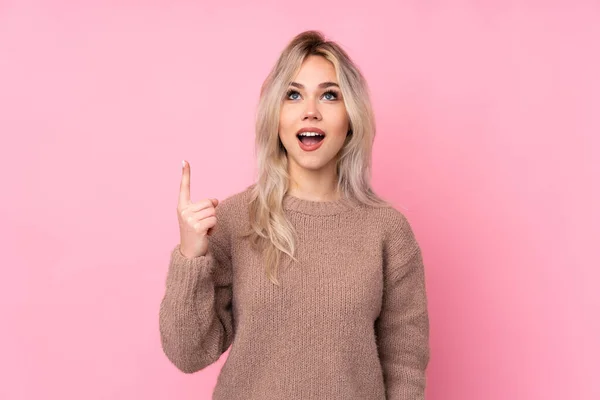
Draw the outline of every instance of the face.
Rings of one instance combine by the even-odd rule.
[[[321,56],[309,56],[304,61],[298,73],[292,81],[284,98],[281,109],[279,127],[279,137],[287,152],[289,168],[293,171],[300,169],[318,171],[335,171],[337,156],[345,141],[349,127],[349,121],[333,64]],[[301,141],[298,137],[298,131],[303,128],[311,128],[310,131],[322,131],[325,136],[316,145],[310,145],[320,139],[314,138],[306,138]]]

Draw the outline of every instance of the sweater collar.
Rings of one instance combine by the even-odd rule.
[[[301,199],[288,193],[284,195],[283,202],[283,208],[286,210],[291,210],[310,215],[333,215],[352,210],[357,206],[344,198],[330,201],[316,201]]]

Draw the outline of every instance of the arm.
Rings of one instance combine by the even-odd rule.
[[[231,262],[227,245],[217,244],[217,238],[224,238],[218,224],[211,233],[208,252],[206,256],[189,259],[182,255],[178,244],[172,251],[166,282],[166,290],[160,306],[159,323],[162,348],[167,357],[177,368],[186,373],[194,373],[215,362],[231,345],[234,335],[231,305],[232,295],[232,281]]]
[[[430,356],[429,341],[429,324],[423,260],[421,250],[407,221],[402,217],[402,227],[394,232],[386,244],[384,261],[385,283],[382,310],[375,324],[378,341],[378,347],[386,388],[386,399],[391,400],[421,400],[425,399],[426,371]]]

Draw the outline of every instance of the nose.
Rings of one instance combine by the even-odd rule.
[[[322,117],[318,109],[318,107],[315,101],[313,100],[309,100],[306,102],[306,106],[303,114],[303,118],[301,119],[305,120],[310,119],[321,120]]]

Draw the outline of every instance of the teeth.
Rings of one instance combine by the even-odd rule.
[[[300,136],[325,136],[321,134],[320,133],[312,132],[311,132],[303,132],[298,135]]]

